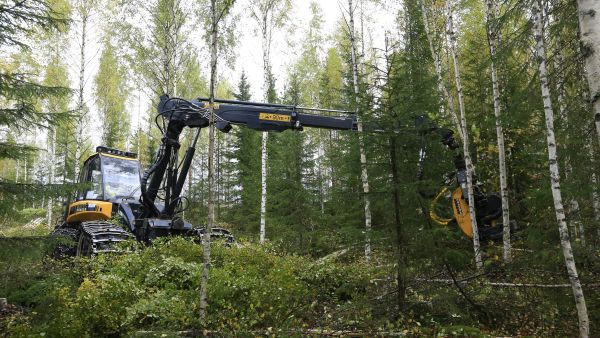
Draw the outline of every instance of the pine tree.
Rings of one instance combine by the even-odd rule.
[[[17,68],[5,68],[3,65],[0,74],[0,125],[29,130],[49,124],[54,125],[59,121],[61,114],[42,112],[37,100],[63,96],[69,93],[68,88],[57,86],[48,86],[40,84],[32,75]],[[0,48],[14,48],[21,51],[26,51],[30,49],[29,42],[26,37],[37,30],[51,34],[65,29],[68,22],[68,14],[61,11],[45,1],[40,0],[24,1],[9,1],[0,5]],[[15,158],[22,154],[31,153],[29,147],[19,144],[8,144],[0,141],[0,156],[4,158]]]
[[[258,227],[260,220],[260,185],[261,179],[260,175],[261,165],[261,137],[259,132],[243,127],[237,127],[233,129],[234,141],[233,150],[231,155],[237,164],[235,170],[237,179],[232,182],[240,187],[238,206],[234,208],[233,221],[243,233],[251,234],[258,233]],[[246,101],[251,101],[250,83],[248,81],[245,72],[242,72],[235,96],[235,100]]]

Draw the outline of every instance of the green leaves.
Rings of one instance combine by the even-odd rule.
[[[129,119],[125,109],[125,103],[127,99],[127,90],[125,77],[127,72],[121,63],[120,63],[116,53],[115,48],[108,38],[106,39],[100,59],[99,69],[94,79],[95,85],[94,92],[101,115],[102,119],[102,145],[113,148],[124,149],[126,139],[129,133]]]

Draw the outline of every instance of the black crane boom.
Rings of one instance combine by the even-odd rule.
[[[146,218],[173,219],[176,215],[178,207],[181,203],[181,193],[195,152],[195,148],[201,128],[209,126],[209,99],[200,98],[190,101],[163,95],[158,105],[158,116],[162,117],[166,125],[163,131],[163,136],[154,163],[144,174],[141,181],[141,193],[140,202],[144,206]],[[296,130],[301,131],[304,127],[340,130],[357,130],[357,117],[348,111],[301,107],[290,105],[214,99],[215,127],[223,132],[229,132],[233,125],[240,125],[260,131],[275,131]],[[185,127],[197,129],[192,143],[188,148],[181,163],[178,160],[178,151],[180,147],[179,138]],[[155,203],[161,189],[164,191],[164,207]],[[337,116],[329,116],[313,112],[329,112]]]

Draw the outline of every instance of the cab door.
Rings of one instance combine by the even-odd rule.
[[[83,187],[77,192],[76,201],[72,203],[68,206],[67,223],[86,221],[107,220],[112,217],[112,203],[104,200],[104,194],[102,180],[101,162],[98,155],[89,159],[86,163],[80,177],[80,182]]]

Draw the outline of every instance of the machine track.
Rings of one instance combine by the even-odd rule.
[[[115,248],[115,244],[129,239],[133,237],[130,233],[119,226],[105,221],[92,221],[88,222],[82,222],[80,228],[81,229],[77,249],[77,256],[88,256],[100,253],[109,252],[115,252],[119,251]]]
[[[62,225],[53,230],[53,231],[50,235],[51,238],[55,238],[61,241],[57,244],[52,253],[52,257],[55,259],[62,259],[71,256],[75,256],[77,247],[76,245],[78,241],[80,232],[79,230],[73,228],[65,227],[63,223]]]

